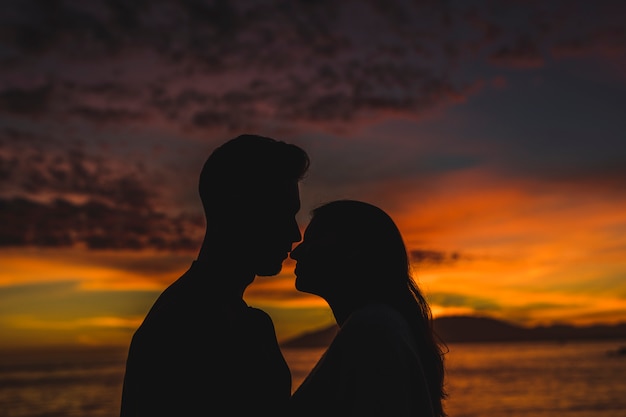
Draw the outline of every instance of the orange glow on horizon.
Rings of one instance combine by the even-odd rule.
[[[85,249],[45,249],[29,248],[27,249],[11,249],[0,251],[0,262],[3,266],[0,276],[0,286],[17,285],[26,285],[50,282],[67,281],[77,281],[82,289],[97,290],[161,290],[175,279],[177,274],[184,272],[188,266],[187,259],[193,259],[193,255],[184,254],[180,255],[164,254],[157,251],[92,251]],[[167,267],[161,269],[150,265],[162,263],[164,255],[169,258]]]
[[[474,171],[449,175],[430,185],[429,199],[422,199],[399,192],[411,186],[406,182],[388,183],[379,196],[388,206],[381,205],[395,220],[404,236],[409,251],[430,251],[442,257],[413,262],[415,278],[429,300],[434,317],[462,314],[485,315],[524,325],[559,323],[588,324],[626,321],[626,224],[622,208],[626,202],[604,197],[599,189],[592,198],[582,199],[573,191],[522,181],[515,184],[501,182],[484,172]],[[126,342],[157,295],[187,269],[197,253],[167,253],[155,251],[92,251],[85,249],[33,249],[15,248],[0,250],[0,290],[19,291],[19,298],[12,297],[0,318],[0,339],[37,343]],[[279,339],[332,323],[328,305],[319,297],[298,292],[295,288],[294,261],[288,258],[281,273],[275,277],[257,277],[244,295],[248,304],[271,311]],[[88,296],[100,310],[93,312],[80,300]],[[67,304],[56,304],[54,297],[68,298]],[[47,302],[53,305],[44,315],[42,308]]]

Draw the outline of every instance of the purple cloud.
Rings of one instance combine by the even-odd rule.
[[[139,210],[109,206],[101,202],[89,201],[79,205],[62,199],[46,203],[20,198],[8,199],[0,199],[0,216],[4,224],[0,238],[0,246],[72,247],[83,246],[89,249],[153,249],[173,251],[181,250],[188,251],[198,249],[203,229],[203,219],[188,215],[173,217],[151,210]]]
[[[149,248],[175,250],[190,250],[198,247],[203,231],[204,220],[200,213],[168,210],[157,181],[144,166],[110,158],[87,151],[79,144],[65,148],[56,146],[52,137],[46,143],[21,131],[4,130],[0,138],[0,216],[3,226],[0,236],[0,246],[85,246],[92,249],[138,249]]]
[[[381,9],[377,2],[295,2],[279,5],[272,2],[205,3],[201,2],[136,2],[122,7],[120,2],[52,3],[42,1],[13,2],[10,12],[2,20],[4,30],[0,36],[0,43],[6,46],[6,54],[0,58],[7,66],[2,71],[8,80],[46,78],[45,85],[18,88],[13,85],[0,85],[0,112],[19,114],[45,113],[50,117],[67,117],[101,123],[143,121],[149,118],[173,119],[193,129],[205,129],[225,125],[231,129],[257,125],[268,117],[292,122],[348,121],[367,117],[369,113],[382,111],[415,112],[462,93],[464,87],[455,85],[448,77],[450,63],[454,58],[438,38],[446,31],[445,8],[422,3],[391,2]]]
[[[573,43],[581,33],[571,9],[586,13],[585,36],[593,39],[611,32],[612,45],[625,34],[613,19],[603,25],[605,14],[618,12],[600,2],[593,7],[583,2],[514,2],[508,7],[498,7],[480,2],[467,2],[452,8],[443,3],[388,1],[382,7],[378,1],[307,2],[270,2],[137,1],[128,4],[115,1],[52,3],[42,0],[5,1],[0,38],[0,74],[6,82],[0,84],[0,113],[27,116],[36,115],[112,125],[119,123],[135,125],[157,120],[195,131],[256,129],[270,121],[291,126],[353,124],[367,122],[392,115],[416,118],[435,107],[452,104],[472,93],[478,79],[462,74],[467,65],[495,63],[509,67],[538,68],[550,57],[549,52]],[[26,80],[39,80],[40,85],[22,85]]]

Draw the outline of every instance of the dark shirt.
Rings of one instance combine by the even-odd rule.
[[[206,277],[199,264],[195,262],[187,272],[161,294],[132,338],[127,360],[120,417],[197,416],[235,416],[264,415],[281,416],[291,394],[291,374],[278,345],[272,320],[266,312],[249,306],[240,298],[228,299],[210,285],[226,277]]]
[[[414,335],[408,323],[400,313],[388,306],[381,304],[374,304],[353,312],[343,325],[318,363],[292,396],[290,416],[361,417],[428,417],[433,416],[427,387]]]

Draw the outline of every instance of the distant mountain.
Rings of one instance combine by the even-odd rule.
[[[447,343],[460,342],[491,342],[502,341],[525,340],[529,338],[532,331],[530,328],[526,328],[502,321],[486,317],[462,316],[449,316],[435,319],[433,324],[436,332],[442,340]]]
[[[499,342],[544,341],[592,340],[599,339],[626,339],[626,323],[614,325],[597,325],[580,327],[567,325],[560,325],[529,327],[524,327],[488,317],[464,316],[448,316],[434,319],[434,329],[445,343]],[[337,332],[338,327],[334,325],[320,330],[305,333],[282,343],[282,347],[293,348],[308,348],[327,347]]]

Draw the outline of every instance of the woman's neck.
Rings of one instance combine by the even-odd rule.
[[[367,304],[365,301],[348,296],[346,299],[340,300],[335,299],[331,300],[327,299],[326,300],[330,307],[336,320],[337,324],[341,327],[352,313]]]

